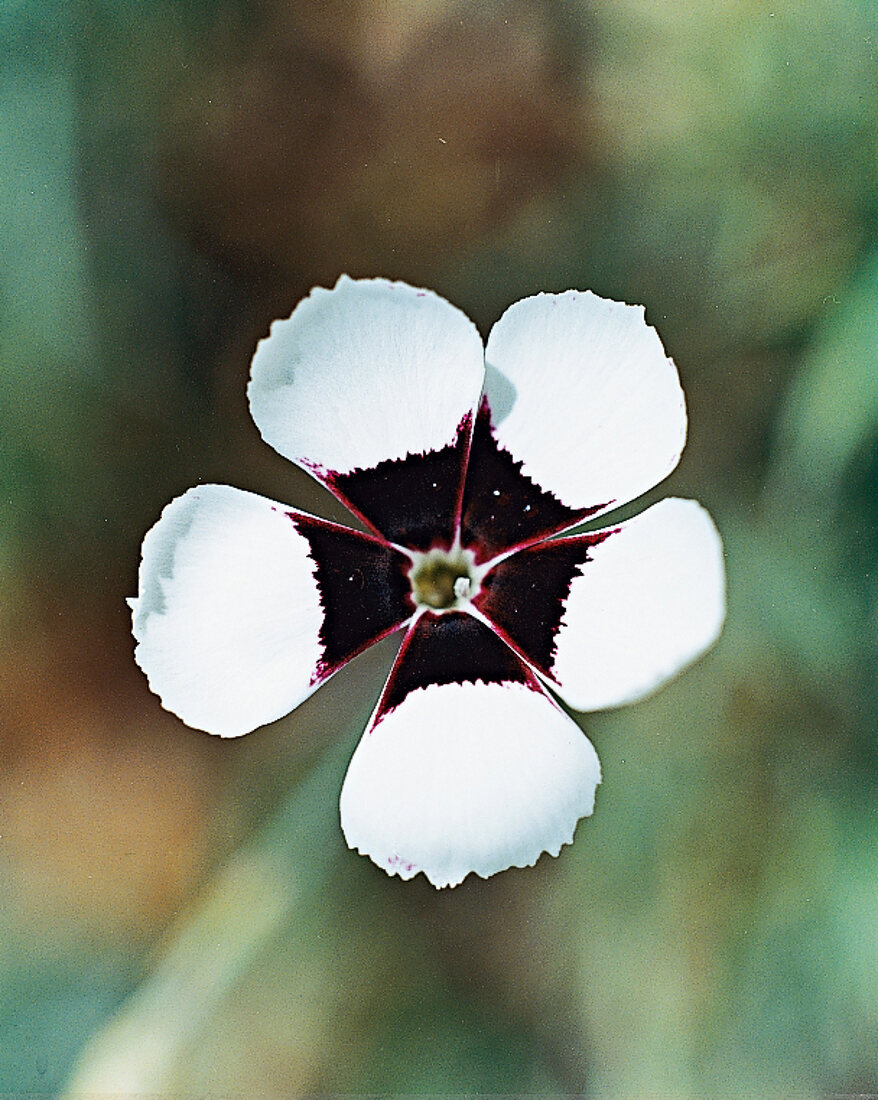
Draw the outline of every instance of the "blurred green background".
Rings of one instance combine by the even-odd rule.
[[[0,3],[0,668],[3,752],[0,773],[0,1094],[52,1095],[581,1094],[592,1097],[810,1097],[878,1091],[878,925],[876,777],[878,390],[878,131],[875,4],[867,0],[600,0],[257,2],[186,0]],[[698,497],[713,511],[726,542],[730,592],[728,625],[715,651],[650,701],[581,719],[604,762],[596,812],[558,859],[437,893],[422,878],[403,884],[345,849],[336,819],[343,771],[393,654],[392,642],[360,658],[286,720],[229,744],[189,730],[162,709],[133,663],[125,597],[134,593],[141,538],[168,500],[197,481],[221,480],[342,519],[328,495],[259,442],[243,392],[255,341],[315,283],[332,284],[340,272],[386,275],[437,289],[488,329],[508,304],[525,294],[574,286],[645,305],[681,371],[690,409],[690,444],[664,492]]]

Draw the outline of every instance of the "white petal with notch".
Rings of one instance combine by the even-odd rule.
[[[578,820],[592,812],[601,769],[595,750],[580,729],[547,695],[521,683],[483,683],[437,684],[416,690],[365,732],[352,758],[341,793],[341,824],[348,844],[389,872],[407,879],[422,871],[435,887],[456,886],[471,871],[486,878],[511,866],[532,866],[544,851],[556,856],[564,844],[571,843]]]
[[[497,441],[523,464],[522,472],[571,508],[588,508],[604,504],[618,505],[634,499],[664,479],[677,464],[686,438],[685,400],[674,363],[666,355],[657,332],[645,322],[643,308],[604,299],[588,291],[568,291],[561,294],[541,294],[518,301],[505,312],[490,333],[486,351],[486,390],[491,405]]]
[[[556,655],[551,670],[564,701],[578,710],[595,710],[630,703],[648,695],[700,656],[718,638],[725,616],[725,581],[722,542],[710,515],[695,501],[669,497],[621,525],[619,530],[589,550],[589,558],[574,577],[556,638]]]
[[[131,601],[137,661],[165,706],[192,727],[225,737],[239,736],[287,714],[316,688],[312,680],[322,653],[319,635],[323,617],[308,541],[297,532],[282,505],[229,486],[207,485],[192,489],[170,503],[144,539],[138,597]]]
[[[290,318],[273,323],[270,335],[259,343],[254,357],[248,393],[252,415],[265,441],[286,457],[314,472],[344,473],[444,447],[454,440],[458,426],[477,401],[484,378],[484,351],[481,337],[470,319],[435,293],[382,279],[353,280],[343,275],[332,290],[317,288],[296,307]]]

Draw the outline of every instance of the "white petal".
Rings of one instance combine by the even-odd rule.
[[[511,866],[531,866],[544,851],[556,856],[564,844],[571,842],[578,819],[591,814],[601,770],[595,750],[576,724],[545,694],[521,683],[456,683],[417,689],[367,730],[353,755],[341,794],[341,825],[348,843],[390,873],[408,879],[422,870],[435,887],[456,886],[471,871],[485,878]]]
[[[725,615],[725,580],[721,539],[708,513],[695,501],[669,498],[642,512],[589,551],[589,559],[574,578],[556,639],[556,655],[551,671],[566,702],[579,710],[593,710],[629,703],[646,696],[702,654],[718,637]]]
[[[285,715],[314,690],[312,680],[322,655],[319,634],[323,619],[308,541],[295,530],[284,506],[228,486],[206,485],[188,491],[169,505],[144,540],[139,597],[132,601],[134,634],[138,641],[135,657],[165,706],[193,727],[226,737],[239,736]]]
[[[569,291],[558,295],[540,294],[511,305],[491,331],[486,350],[487,372],[486,387],[499,444],[523,463],[522,472],[570,508],[627,503],[658,483],[676,466],[685,442],[686,426],[685,402],[674,363],[667,358],[657,332],[645,322],[643,308],[600,298],[590,292]]]
[[[464,314],[432,292],[381,279],[355,280],[342,276],[333,290],[316,288],[296,308],[289,319],[273,323],[270,336],[258,343],[248,393],[252,415],[264,439],[281,454],[318,474],[374,467],[380,462],[439,449],[453,442],[459,425],[477,402],[484,376],[484,350],[478,331]]]

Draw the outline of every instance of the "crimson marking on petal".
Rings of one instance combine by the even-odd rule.
[[[494,631],[465,612],[449,612],[438,615],[429,612],[424,614],[412,625],[403,643],[376,712],[376,722],[399,706],[410,693],[418,689],[453,683],[522,683],[537,691],[541,690],[531,672]]]
[[[405,555],[371,536],[297,512],[288,512],[289,519],[309,543],[324,616],[320,637],[323,656],[311,682],[321,681],[358,653],[404,624],[414,613],[409,576],[411,562]]]
[[[394,853],[386,859],[388,867],[394,871],[400,870],[409,875],[414,869],[415,865],[405,860],[397,853]]]
[[[323,475],[330,488],[348,507],[374,530],[391,542],[422,551],[437,547],[448,548],[452,544],[461,501],[463,474],[471,437],[472,414],[468,412],[459,425],[453,442],[440,449],[420,454],[411,454],[402,459],[387,459],[370,468],[357,469],[347,473],[330,472]],[[416,410],[400,410],[400,415],[416,415]]]
[[[476,420],[464,493],[461,537],[463,546],[474,551],[478,561],[484,562],[511,548],[528,545],[566,529],[609,506],[612,502],[602,502],[586,509],[572,509],[521,472],[523,461],[516,461],[509,452],[502,448],[495,438],[487,396],[484,396]]]
[[[550,675],[556,652],[556,638],[572,583],[578,568],[589,561],[589,550],[620,529],[614,528],[579,536],[540,543],[504,558],[482,579],[480,592],[472,602],[496,627],[500,635],[531,664],[545,674]]]

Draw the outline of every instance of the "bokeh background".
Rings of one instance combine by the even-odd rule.
[[[49,1095],[582,1094],[591,1097],[817,1097],[878,1091],[878,926],[876,776],[878,333],[876,5],[868,0],[500,0],[327,0],[319,4],[274,0],[5,0],[0,7],[0,584],[0,1093]],[[162,710],[134,665],[125,597],[134,593],[141,537],[170,498],[198,481],[224,481],[342,519],[330,497],[259,442],[243,393],[255,341],[314,284],[332,285],[340,272],[386,275],[437,289],[488,330],[507,305],[530,292],[578,287],[646,305],[685,381],[691,438],[679,468],[658,491],[699,497],[714,513],[727,544],[729,623],[715,651],[650,701],[581,719],[605,765],[596,812],[558,859],[437,893],[422,878],[401,884],[343,847],[336,804],[345,765],[377,696],[394,644],[364,655],[286,720],[234,743],[196,733]]]

